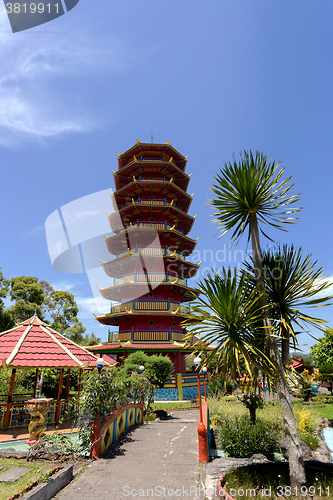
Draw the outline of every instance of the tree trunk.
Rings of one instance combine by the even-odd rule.
[[[250,416],[251,420],[254,425],[256,422],[256,408],[252,407],[249,408]]]
[[[257,282],[260,288],[264,293],[261,303],[262,309],[264,327],[266,331],[271,360],[276,368],[276,388],[281,408],[285,433],[288,449],[290,477],[290,484],[292,488],[306,486],[306,477],[303,458],[303,454],[297,434],[296,425],[287,381],[280,353],[276,339],[273,335],[274,334],[270,317],[267,307],[268,303],[266,297],[263,276],[262,259],[257,219],[256,213],[249,213],[249,225],[251,237],[254,267]]]
[[[288,363],[289,358],[290,340],[290,333],[288,329],[284,326],[282,326],[282,363],[285,365],[289,364]]]

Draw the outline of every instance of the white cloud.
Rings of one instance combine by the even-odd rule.
[[[129,52],[121,42],[112,39],[102,40],[89,35],[88,31],[82,32],[78,28],[67,30],[66,24],[62,24],[62,30],[58,32],[56,23],[52,24],[52,31],[47,32],[43,26],[29,31],[15,34],[11,33],[8,19],[4,9],[0,14],[0,142],[3,146],[12,147],[22,141],[31,140],[40,141],[44,139],[70,133],[82,133],[101,126],[97,119],[91,116],[82,102],[83,98],[80,89],[71,88],[70,97],[67,90],[69,79],[76,75],[97,75],[104,71],[118,71],[129,65]]]
[[[62,291],[70,291],[82,283],[78,282],[69,281],[64,279],[63,279],[64,280],[59,280],[61,281],[51,283],[51,285],[55,290]]]

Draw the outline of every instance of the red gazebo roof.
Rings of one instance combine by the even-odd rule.
[[[2,367],[41,368],[85,368],[89,367],[93,368],[97,366],[97,357],[92,354],[84,348],[76,344],[54,330],[35,315],[33,317],[18,324],[10,330],[0,333],[0,363]]]

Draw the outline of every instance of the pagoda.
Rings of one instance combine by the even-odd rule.
[[[113,171],[116,191],[112,195],[114,212],[108,215],[111,229],[114,234],[106,239],[107,250],[116,257],[108,262],[101,262],[105,273],[113,279],[113,286],[99,289],[102,297],[112,302],[110,313],[96,317],[101,324],[119,327],[119,333],[109,331],[108,343],[89,348],[101,355],[105,353],[120,357],[136,350],[141,349],[148,353],[158,353],[167,354],[174,364],[176,373],[185,373],[185,355],[193,351],[193,347],[185,346],[185,337],[189,334],[182,326],[182,321],[191,313],[189,304],[198,295],[198,291],[188,286],[188,280],[195,276],[200,264],[194,264],[188,260],[196,245],[196,241],[188,236],[196,217],[188,214],[193,197],[187,191],[191,175],[185,174],[187,159],[170,145],[170,141],[165,144],[141,143],[138,139],[136,144],[127,151],[118,155],[118,171]]]

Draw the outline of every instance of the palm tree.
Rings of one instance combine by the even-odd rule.
[[[214,343],[214,348],[207,357],[207,363],[214,355],[218,355],[218,363],[224,376],[228,374],[234,379],[246,369],[247,373],[253,377],[260,369],[272,377],[274,366],[258,346],[258,340],[262,335],[260,302],[262,295],[258,290],[251,285],[251,279],[244,271],[238,274],[236,269],[222,268],[219,274],[208,274],[207,278],[202,279],[198,284],[201,294],[191,306],[191,317],[183,322],[184,326],[194,326],[189,334],[201,333],[201,337],[197,344],[199,350]]]
[[[290,177],[282,181],[284,168],[279,168],[281,164],[271,160],[267,161],[267,156],[257,151],[254,156],[251,151],[245,151],[240,156],[239,163],[234,157],[232,162],[225,162],[224,167],[215,177],[215,182],[211,189],[215,196],[211,201],[211,205],[216,209],[214,222],[218,224],[222,231],[221,236],[232,229],[231,240],[238,241],[247,228],[249,232],[248,237],[252,245],[252,256],[256,281],[262,294],[260,304],[264,329],[269,349],[271,360],[275,366],[276,388],[280,403],[283,417],[285,434],[288,442],[290,478],[291,487],[300,487],[306,485],[306,478],[302,451],[298,437],[289,389],[276,337],[268,309],[268,301],[266,295],[263,274],[263,260],[260,246],[259,229],[264,236],[268,237],[262,228],[263,223],[274,228],[284,230],[285,224],[293,223],[293,219],[288,215],[301,210],[297,208],[288,208],[300,199],[299,195],[289,195],[289,191],[293,185],[289,185]]]
[[[313,262],[311,254],[303,258],[301,248],[297,250],[292,246],[283,245],[271,250],[264,251],[262,255],[263,269],[263,276],[268,300],[271,305],[270,310],[272,319],[277,333],[281,341],[282,362],[286,365],[289,359],[290,342],[293,342],[295,349],[297,341],[295,326],[304,331],[306,326],[314,326],[321,329],[325,321],[307,314],[300,309],[304,307],[320,307],[327,305],[332,296],[319,296],[332,285],[326,278],[322,266],[316,269],[317,261]],[[253,272],[253,267],[248,263],[247,269]]]

